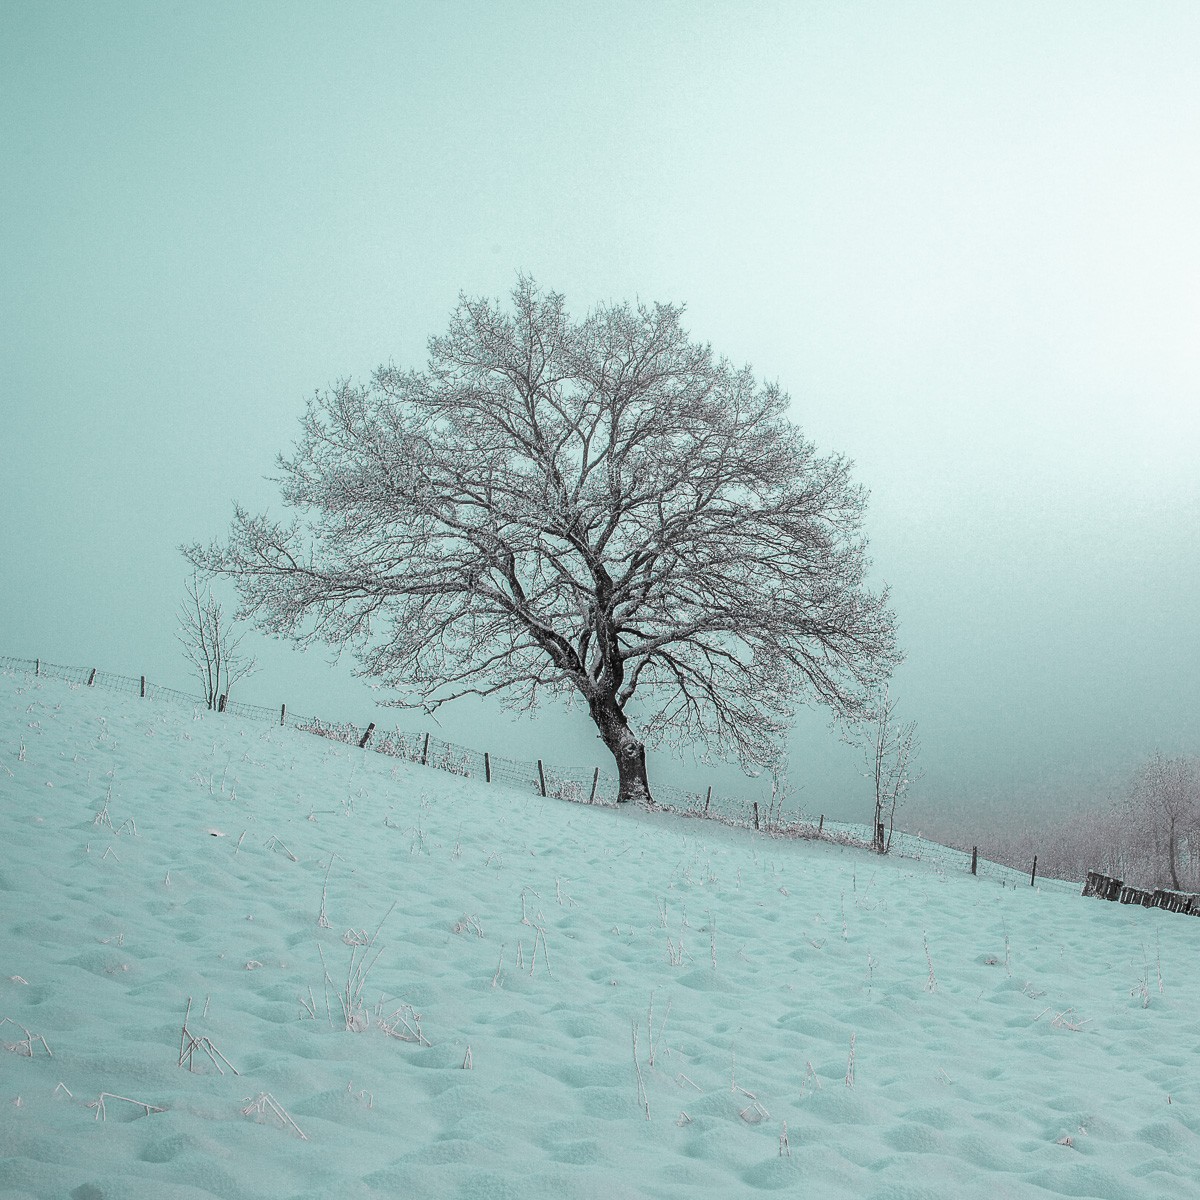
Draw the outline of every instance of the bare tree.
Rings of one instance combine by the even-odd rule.
[[[1200,846],[1200,762],[1189,757],[1166,758],[1157,753],[1140,768],[1131,792],[1128,810],[1131,838],[1144,859],[1150,860],[1150,869],[1156,873],[1156,882],[1169,882],[1172,888],[1180,890],[1183,853],[1186,848],[1190,860]]]
[[[465,694],[502,695],[513,708],[532,708],[543,694],[580,698],[618,764],[620,800],[648,800],[646,742],[689,741],[746,764],[772,764],[797,702],[815,698],[841,715],[855,715],[898,660],[886,591],[867,588],[862,492],[839,455],[822,456],[787,418],[788,396],[688,339],[677,306],[606,305],[572,322],[561,297],[521,278],[509,313],[490,300],[461,297],[445,335],[431,339],[426,371],[382,367],[364,386],[345,381],[310,401],[295,453],[279,460],[283,499],[297,514],[284,524],[237,508],[228,543],[184,548],[194,565],[234,577],[244,598],[241,612],[275,634],[354,648],[364,674],[401,693],[393,703],[430,709]]]
[[[896,717],[896,703],[885,686],[875,697],[865,724],[867,736],[863,744],[868,767],[867,777],[873,782],[875,800],[873,827],[874,849],[882,855],[890,850],[896,810],[911,785],[920,778],[920,773],[914,774],[914,765],[920,751],[915,721],[900,723]]]
[[[177,637],[197,673],[207,706],[211,710],[218,709],[222,695],[227,698],[234,683],[257,670],[257,659],[239,652],[243,633],[234,634],[220,604],[212,594],[211,588],[201,585],[198,573],[194,573],[186,584],[186,598],[181,602],[178,614]]]

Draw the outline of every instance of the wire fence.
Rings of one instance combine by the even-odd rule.
[[[619,783],[616,775],[598,768],[571,767],[506,757],[441,739],[431,734],[404,730],[378,731],[374,723],[363,726],[296,714],[284,704],[274,708],[221,698],[219,711],[235,717],[280,725],[460,776],[575,803],[616,805]],[[869,825],[814,819],[802,812],[745,799],[658,783],[654,788],[654,808],[687,817],[711,820],[786,837],[826,840],[868,849],[874,844]],[[1053,891],[1080,893],[1081,881],[1038,876],[1036,855],[1028,866],[1017,866],[986,859],[974,848],[970,852],[896,830],[891,839],[889,852],[904,858],[927,862],[942,872],[969,873],[1014,887],[1035,885]],[[53,663],[45,660],[0,656],[0,671],[21,672],[148,699],[166,701],[195,708],[208,707],[198,696],[151,682],[146,678]],[[1200,897],[1185,893],[1139,890],[1091,871],[1082,894],[1200,915]]]
[[[219,711],[233,717],[285,726],[468,778],[579,803],[616,804],[619,785],[619,777],[608,771],[511,758],[445,740],[430,733],[418,733],[398,728],[380,732],[373,723],[364,726],[351,722],[335,722],[295,712],[283,704],[275,708],[220,697]],[[21,672],[148,699],[164,700],[194,708],[207,708],[204,698],[151,682],[148,678],[55,663],[47,660],[0,656],[0,670]],[[763,823],[756,802],[663,784],[654,788],[657,808],[739,824]]]

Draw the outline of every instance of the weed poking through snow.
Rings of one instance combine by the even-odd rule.
[[[242,1115],[247,1117],[272,1115],[284,1129],[289,1129],[301,1139],[307,1141],[307,1136],[300,1128],[279,1102],[269,1092],[262,1092],[255,1098],[246,1097],[246,1106],[241,1109]]]

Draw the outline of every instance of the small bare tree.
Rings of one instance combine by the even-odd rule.
[[[426,371],[381,368],[365,386],[344,382],[310,402],[295,455],[279,461],[284,501],[297,515],[285,524],[237,509],[229,543],[184,548],[194,566],[235,578],[246,613],[271,633],[355,648],[364,673],[402,694],[394,703],[430,709],[463,695],[502,695],[516,708],[531,709],[544,694],[581,699],[619,767],[619,800],[650,800],[645,761],[646,742],[686,741],[764,768],[776,761],[796,703],[810,697],[853,719],[899,658],[886,590],[870,591],[862,526],[865,498],[843,457],[819,454],[788,419],[788,397],[689,339],[676,306],[609,305],[573,322],[561,298],[520,279],[510,314],[489,300],[461,298],[446,335],[432,339]]]
[[[210,587],[201,583],[197,572],[186,582],[186,598],[181,602],[178,614],[177,637],[198,676],[207,707],[211,710],[219,709],[222,695],[227,698],[234,683],[257,670],[257,661],[254,657],[240,653],[239,649],[244,633],[234,633]]]
[[[874,797],[873,844],[877,853],[884,854],[890,850],[897,807],[913,783],[920,779],[920,772],[913,772],[920,750],[915,721],[900,723],[896,717],[896,703],[885,686],[876,695],[865,723],[866,736],[862,742],[868,767],[867,776],[873,783]]]

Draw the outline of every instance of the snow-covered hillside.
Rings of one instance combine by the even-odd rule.
[[[999,882],[823,843],[790,841],[658,813],[570,804],[470,782],[292,731],[11,674],[0,679],[0,1061],[0,1197],[148,1200],[440,1197],[737,1197],[775,1189],[803,1197],[908,1200],[1200,1197],[1200,921]]]

